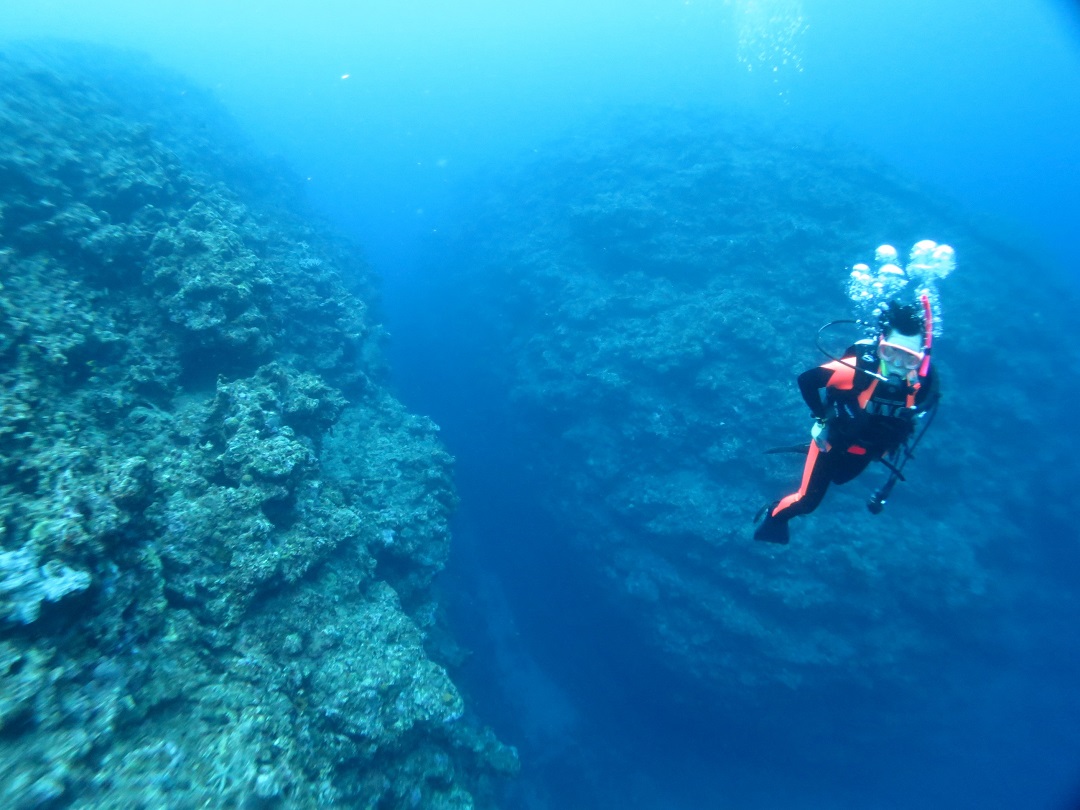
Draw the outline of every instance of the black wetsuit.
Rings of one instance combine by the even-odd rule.
[[[870,463],[897,450],[913,434],[916,418],[930,408],[938,397],[937,375],[931,365],[927,375],[910,382],[893,378],[885,382],[850,366],[876,373],[879,363],[874,342],[852,345],[840,363],[836,361],[805,371],[798,379],[799,390],[814,416],[827,422],[826,447],[822,450],[812,443],[808,454],[800,489],[771,506],[769,518],[785,521],[793,517],[810,513],[819,505],[830,484],[843,484],[858,476]]]

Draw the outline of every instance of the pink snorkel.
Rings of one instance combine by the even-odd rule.
[[[933,323],[932,310],[928,294],[924,291],[920,297],[922,302],[924,311],[925,332],[924,339],[924,358],[920,367],[919,372],[919,377],[926,377],[929,370],[933,331]]]

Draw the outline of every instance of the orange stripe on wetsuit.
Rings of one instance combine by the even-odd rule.
[[[820,450],[816,442],[812,441],[805,461],[801,483],[798,490],[780,500],[771,512],[772,517],[796,503],[804,497],[810,482],[815,465],[820,455]],[[833,361],[820,367],[832,371],[824,387],[840,390],[852,390],[856,369],[847,362]],[[864,407],[871,397],[877,382],[876,378],[859,397],[860,407]],[[866,450],[854,444],[847,451],[857,454],[865,454]]]
[[[787,496],[780,500],[771,512],[771,516],[775,516],[781,511],[787,508],[802,499],[806,493],[812,474],[815,464],[820,454],[817,443],[812,441],[809,449],[804,467],[803,474],[799,490]]]

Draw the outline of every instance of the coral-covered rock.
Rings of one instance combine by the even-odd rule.
[[[1055,380],[1054,367],[1076,367],[1078,349],[1053,337],[1064,326],[1066,287],[1043,267],[1032,285],[1034,261],[911,184],[843,150],[806,142],[788,142],[714,119],[664,111],[649,119],[634,115],[610,131],[551,146],[479,199],[461,236],[457,271],[439,297],[441,310],[461,313],[461,322],[439,323],[437,334],[470,334],[478,346],[506,348],[491,364],[522,431],[503,444],[528,448],[504,464],[544,468],[546,499],[565,539],[567,563],[588,569],[629,617],[657,660],[720,695],[758,685],[895,684],[920,665],[930,667],[960,637],[989,642],[1011,598],[989,561],[1022,540],[1032,504],[1054,511],[1076,469],[1063,450],[1034,441],[1023,454],[993,438],[1012,419],[1058,436],[1070,420],[1065,404],[1036,383]],[[955,245],[961,268],[941,286],[947,315],[933,356],[944,381],[944,405],[887,513],[875,519],[863,503],[883,476],[875,472],[835,492],[812,517],[793,522],[791,546],[780,549],[750,541],[753,516],[760,506],[798,488],[802,457],[762,451],[803,442],[810,428],[794,376],[825,359],[814,349],[814,330],[831,319],[851,317],[844,290],[849,268],[885,241],[905,246],[928,237]],[[1045,470],[1073,470],[1050,495]],[[1010,382],[986,370],[1025,369]],[[1000,335],[1023,335],[1022,346]]]
[[[371,316],[371,274],[355,251],[302,218],[286,185],[223,155],[219,141],[233,137],[209,106],[181,115],[177,79],[99,51],[91,55],[109,74],[100,82],[84,56],[43,51],[32,68],[0,56],[0,493],[0,803],[5,807],[318,807],[346,797],[357,806],[475,806],[490,800],[489,780],[513,771],[517,759],[465,716],[463,701],[443,666],[430,658],[423,644],[435,601],[431,580],[446,558],[453,495],[447,460],[430,423],[407,414],[382,386],[381,327]],[[363,437],[355,447],[327,449],[329,432],[339,422]],[[393,564],[386,563],[386,531],[401,539]],[[263,179],[229,186],[223,175]]]

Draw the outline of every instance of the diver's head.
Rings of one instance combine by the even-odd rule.
[[[891,331],[883,334],[878,343],[878,356],[883,365],[883,372],[889,376],[908,377],[917,372],[922,364],[925,357],[921,335],[905,335],[898,331]]]
[[[883,365],[883,372],[891,376],[909,377],[919,369],[926,355],[926,348],[924,344],[924,324],[922,315],[917,306],[901,304],[892,301],[881,315],[881,335],[878,346],[878,356]]]
[[[922,310],[916,304],[903,304],[893,300],[886,305],[880,315],[879,322],[879,328],[882,335],[891,332],[910,337],[914,336],[920,339],[920,351],[921,349],[921,339],[924,334],[925,326]]]

